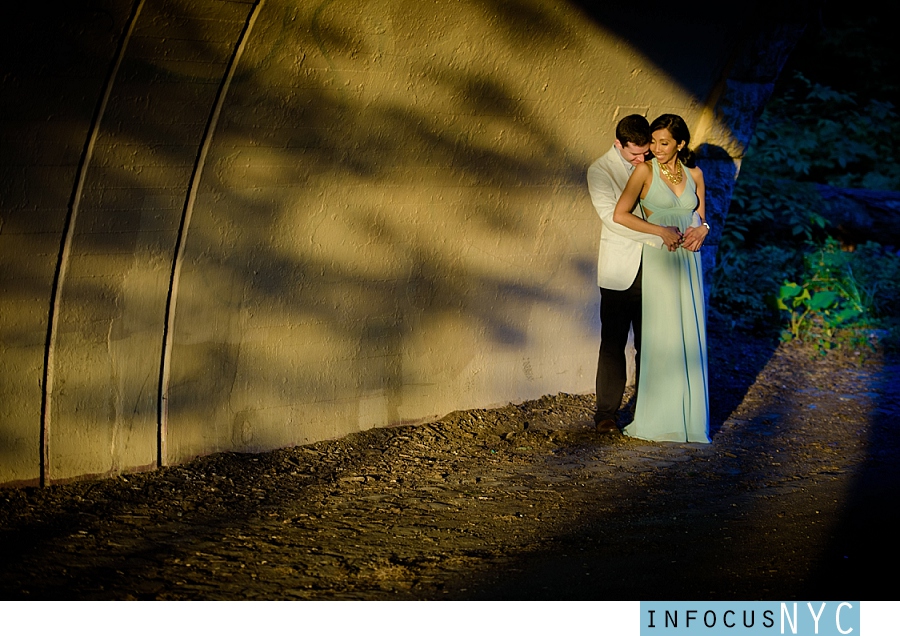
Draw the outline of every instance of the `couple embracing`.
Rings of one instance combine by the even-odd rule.
[[[598,266],[598,284],[600,288],[601,339],[597,376],[597,406],[594,419],[598,432],[618,432],[616,419],[626,384],[625,350],[630,327],[634,333],[637,384],[634,420],[622,430],[623,434],[647,440],[709,443],[709,413],[707,368],[706,325],[702,272],[699,250],[710,229],[705,219],[703,174],[694,164],[688,128],[680,116],[665,114],[650,123],[641,115],[630,115],[618,122],[614,146],[590,166],[587,178],[592,201],[602,221]]]

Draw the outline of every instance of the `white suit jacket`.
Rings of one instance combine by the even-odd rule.
[[[632,230],[613,221],[613,213],[617,202],[631,174],[614,145],[610,150],[591,165],[587,173],[588,187],[593,204],[602,222],[598,260],[598,283],[600,287],[616,290],[626,290],[634,281],[641,262],[642,246],[646,245],[659,249],[664,245],[660,237]],[[640,208],[636,205],[632,213],[641,217]]]

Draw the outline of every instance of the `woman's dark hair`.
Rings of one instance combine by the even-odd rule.
[[[689,168],[695,167],[696,163],[696,158],[689,146],[690,142],[690,132],[685,122],[680,116],[672,114],[663,114],[655,119],[650,125],[650,130],[651,134],[658,130],[668,130],[677,143],[685,142],[685,145],[678,152],[678,158]]]

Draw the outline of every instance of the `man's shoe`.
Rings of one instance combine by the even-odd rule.
[[[615,420],[608,418],[600,421],[596,423],[595,430],[599,433],[604,434],[608,433],[619,432],[618,426],[616,424]]]

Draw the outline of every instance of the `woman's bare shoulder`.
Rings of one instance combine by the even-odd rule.
[[[644,183],[647,183],[652,180],[652,169],[649,161],[647,161],[636,165],[631,177]]]

